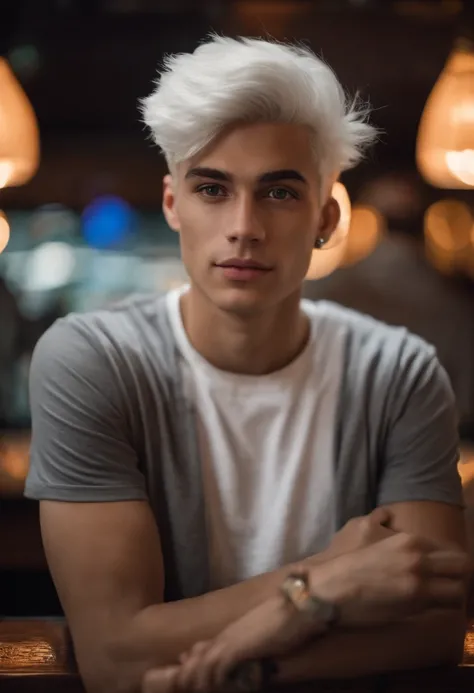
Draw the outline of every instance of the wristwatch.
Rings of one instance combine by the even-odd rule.
[[[339,611],[336,605],[315,595],[310,592],[308,576],[306,572],[290,573],[281,585],[280,590],[286,602],[306,619],[310,619],[312,635],[323,634],[339,619]],[[273,682],[273,678],[278,672],[278,666],[273,659],[260,659],[258,660],[249,660],[238,664],[229,674],[227,678],[225,691],[231,693],[243,691],[254,693],[258,691],[265,691]]]
[[[334,604],[311,593],[308,580],[308,575],[304,572],[289,574],[281,586],[281,591],[285,598],[297,611],[306,616],[316,625],[319,624],[322,632],[326,630],[337,622],[339,615],[338,607]]]

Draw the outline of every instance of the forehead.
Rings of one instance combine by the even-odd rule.
[[[234,177],[255,178],[268,170],[291,169],[299,171],[309,180],[318,178],[316,162],[311,147],[311,133],[309,128],[300,125],[277,123],[255,123],[236,125],[225,130],[207,147],[197,155],[179,166],[185,176],[189,169],[199,166],[229,171]]]

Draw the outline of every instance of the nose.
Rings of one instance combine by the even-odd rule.
[[[265,239],[265,231],[263,225],[259,219],[253,198],[249,196],[243,196],[236,201],[229,230],[227,234],[227,238],[230,243],[247,242],[254,244],[261,242]]]

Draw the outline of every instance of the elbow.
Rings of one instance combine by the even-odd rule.
[[[122,693],[140,693],[142,680],[147,666],[137,661],[132,662],[116,656],[115,648],[110,649],[106,646],[102,652],[96,654],[93,658],[83,659],[78,658],[78,669],[86,693]]]
[[[141,689],[141,676],[135,676],[121,666],[113,672],[98,668],[80,670],[80,674],[83,686],[86,693],[104,693],[105,690],[108,693],[140,693]]]
[[[151,659],[138,648],[133,646],[127,639],[119,638],[110,641],[103,646],[102,651],[99,655],[81,664],[78,657],[79,670],[86,693],[140,693],[143,687],[143,682],[146,674],[150,669],[163,666],[170,663],[165,658],[156,655]]]
[[[123,676],[124,671],[122,666],[118,667],[114,670],[111,662],[97,660],[84,666],[79,665],[79,672],[84,689],[86,693],[103,693],[105,690],[108,693],[138,693],[140,687],[128,676]]]

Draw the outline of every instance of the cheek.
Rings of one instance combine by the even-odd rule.
[[[204,205],[203,203],[195,204],[189,202],[177,207],[177,214],[180,224],[180,237],[181,247],[190,251],[195,250],[205,254],[208,247],[213,246],[221,241],[229,222],[229,212],[227,206],[222,204],[210,204]]]

